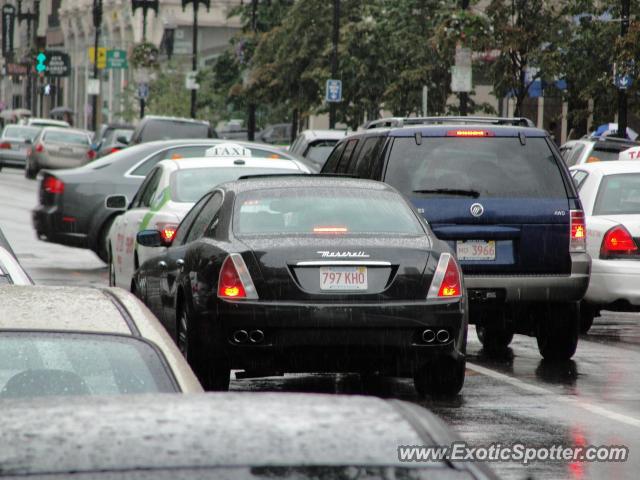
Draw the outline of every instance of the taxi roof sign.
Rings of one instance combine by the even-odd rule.
[[[252,157],[252,151],[248,148],[238,144],[232,143],[221,143],[210,148],[205,151],[205,157]]]
[[[632,147],[619,153],[619,160],[640,160],[640,146],[635,146],[637,147]]]

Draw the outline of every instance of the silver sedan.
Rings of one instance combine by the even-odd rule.
[[[95,158],[95,153],[91,148],[91,139],[87,132],[68,128],[46,127],[34,138],[32,147],[27,155],[25,173],[26,178],[35,178],[40,169],[45,168],[50,169],[71,168],[83,165]]]

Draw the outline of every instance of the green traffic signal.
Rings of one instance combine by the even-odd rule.
[[[37,61],[36,70],[39,74],[40,73],[44,72],[47,68],[45,64],[46,59],[47,61],[47,56],[42,52],[41,52],[37,55],[36,59]]]

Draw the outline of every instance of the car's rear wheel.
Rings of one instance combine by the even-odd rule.
[[[417,391],[420,396],[431,395],[436,395],[453,396],[460,392],[464,384],[466,363],[465,360],[458,361],[448,358],[444,358],[436,360],[430,361],[415,370],[414,375],[414,385]]]
[[[115,217],[111,217],[105,221],[100,230],[98,238],[97,252],[96,252],[99,257],[103,262],[108,263],[108,242],[109,230],[115,219]]]
[[[552,304],[544,309],[542,317],[538,320],[536,335],[539,352],[546,360],[568,360],[573,356],[577,348],[578,339],[580,324],[580,317],[577,303],[565,303],[563,304]]]
[[[496,309],[479,312],[475,314],[476,333],[486,353],[502,353],[506,351],[514,336],[514,331],[512,323],[507,320],[504,309]]]
[[[593,324],[597,311],[593,306],[583,301],[580,304],[580,333],[585,334],[588,332]]]
[[[205,390],[212,391],[226,391],[229,389],[230,377],[230,367],[229,362],[226,358],[212,355],[210,350],[207,346],[207,339],[198,331],[197,326],[189,314],[186,307],[180,306],[178,310],[176,334],[176,340],[179,349],[193,370]]]

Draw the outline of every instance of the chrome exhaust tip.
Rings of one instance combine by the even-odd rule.
[[[440,343],[445,343],[449,341],[450,337],[449,332],[446,330],[442,329],[437,332],[436,337],[437,341]]]
[[[246,330],[238,330],[233,333],[232,338],[234,342],[239,344],[246,343],[249,338],[249,336]]]
[[[422,332],[422,340],[426,343],[431,343],[435,340],[436,336],[435,332],[431,329],[427,329]]]
[[[249,338],[250,342],[255,344],[262,343],[264,339],[264,332],[261,330],[251,330],[249,333]]]

